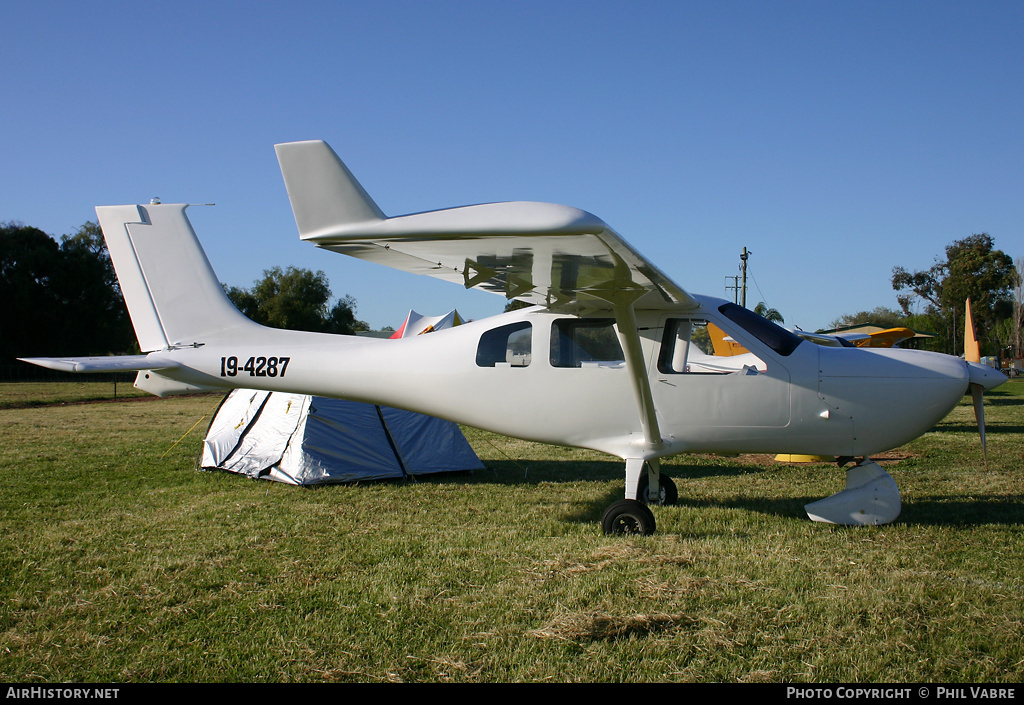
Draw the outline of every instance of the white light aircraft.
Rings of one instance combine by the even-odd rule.
[[[229,302],[187,218],[185,205],[156,204],[97,207],[97,214],[144,355],[115,357],[27,359],[45,367],[75,371],[140,370],[137,386],[161,395],[193,389],[242,387],[331,396],[403,408],[534,441],[595,449],[625,460],[625,498],[610,505],[601,522],[605,533],[653,533],[656,519],[648,506],[675,502],[678,493],[671,479],[660,474],[660,458],[679,453],[773,453],[838,457],[841,467],[859,459],[847,472],[845,490],[806,507],[811,519],[846,524],[882,524],[897,518],[901,502],[893,479],[868,456],[907,443],[931,428],[971,391],[983,426],[981,392],[1006,380],[1000,372],[950,356],[911,350],[828,347],[813,344],[735,304],[686,292],[596,216],[568,206],[531,202],[488,203],[394,217],[386,217],[326,142],[306,141],[275,146],[301,239],[322,248],[537,305],[422,336],[388,340],[269,329],[247,319]],[[750,352],[740,360],[703,355],[690,338],[706,324],[715,324]]]

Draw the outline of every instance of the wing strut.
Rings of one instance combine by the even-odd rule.
[[[625,356],[627,369],[630,375],[644,439],[644,451],[660,449],[664,445],[657,419],[649,377],[643,356],[635,314],[632,302],[624,303],[613,302],[613,311],[617,325],[619,340]]]
[[[636,456],[626,458],[627,466],[626,499],[636,499],[637,484],[644,464],[651,452],[664,448],[664,443],[660,430],[649,377],[643,355],[634,308],[634,303],[646,293],[642,288],[622,288],[601,292],[591,288],[587,293],[611,304],[616,323],[618,338],[624,354],[627,370],[631,380],[643,438],[642,447]],[[649,496],[657,496],[659,492],[659,469],[657,463],[650,463],[648,491]]]

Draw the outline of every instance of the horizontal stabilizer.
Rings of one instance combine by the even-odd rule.
[[[180,366],[175,363],[162,364],[157,360],[145,355],[127,356],[66,357],[62,358],[19,358],[19,360],[50,369],[67,372],[86,373],[94,373],[124,371],[135,371],[155,369],[172,369]]]
[[[315,140],[274,145],[300,235],[304,238],[312,237],[324,231],[331,231],[342,225],[378,221],[386,218],[383,213],[332,149],[322,141]]]

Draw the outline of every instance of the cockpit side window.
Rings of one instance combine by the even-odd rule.
[[[663,342],[659,356],[658,365],[659,371],[664,374],[683,373],[687,371],[686,364],[691,345],[697,347],[694,332],[703,329],[706,336],[706,322],[692,319],[671,319],[666,322]],[[700,337],[699,331],[696,337]]]
[[[763,361],[731,338],[724,330],[705,320],[693,318],[665,320],[663,340],[658,359],[658,371],[662,374],[712,374],[721,375],[732,374],[755,375],[765,371],[767,367]]]
[[[483,367],[528,367],[532,357],[532,324],[526,320],[488,330],[481,335],[476,356],[476,365]]]

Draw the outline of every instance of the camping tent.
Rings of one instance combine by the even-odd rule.
[[[298,485],[307,485],[407,477],[440,472],[480,469],[484,467],[455,423],[417,413],[369,404],[296,394],[236,389],[227,396],[218,409],[207,433],[200,465],[205,469],[218,469]]]
[[[460,325],[464,322],[454,308],[445,315],[432,317],[420,315],[414,311],[410,310],[404,322],[395,333],[391,335],[391,339],[399,339],[445,329]]]

